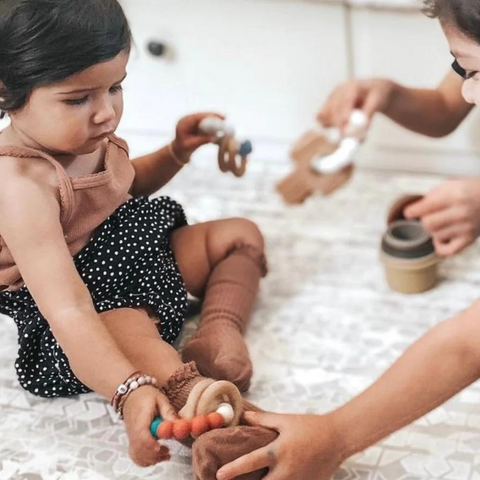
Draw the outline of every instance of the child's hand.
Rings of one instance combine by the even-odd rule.
[[[170,459],[168,447],[160,445],[150,433],[150,424],[155,417],[160,416],[165,419],[174,420],[178,419],[178,415],[165,396],[158,389],[151,386],[143,386],[136,391],[131,393],[124,406],[124,419],[130,444],[129,449],[130,456],[135,463],[140,466],[150,466]]]
[[[351,114],[354,109],[361,109],[367,117],[369,123],[376,112],[385,111],[390,101],[392,95],[394,83],[386,79],[372,79],[370,80],[353,80],[340,85],[334,89],[318,114],[317,119],[325,128],[338,128],[342,130],[347,126]]]
[[[216,138],[215,136],[206,135],[199,130],[199,124],[205,117],[214,116],[224,119],[222,115],[210,112],[211,113],[200,113],[187,116],[181,119],[178,123],[176,129],[176,137],[173,143],[173,148],[178,157],[184,160],[188,160],[194,151],[204,144],[215,142]]]
[[[286,415],[246,412],[245,419],[252,425],[259,425],[270,428],[279,432],[278,438],[269,445],[242,457],[221,468],[217,473],[217,480],[230,480],[244,474],[267,468],[269,472],[266,478],[273,480],[330,480],[332,474],[339,466],[342,460],[338,438],[329,416],[303,415]]]
[[[473,243],[480,234],[480,179],[464,179],[447,181],[427,194],[423,199],[407,207],[404,213],[407,218],[420,218],[423,226],[432,236],[436,252],[439,256],[446,257],[454,255]]]

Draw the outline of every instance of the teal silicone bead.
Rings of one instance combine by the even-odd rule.
[[[252,144],[249,140],[245,140],[240,146],[239,151],[240,156],[246,156],[252,153],[253,149]]]
[[[157,434],[156,433],[159,426],[163,421],[164,420],[160,417],[156,417],[152,422],[150,426],[150,431],[153,437],[158,440]]]

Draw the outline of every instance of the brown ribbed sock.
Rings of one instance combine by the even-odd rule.
[[[193,388],[200,382],[207,379],[205,377],[201,376],[194,362],[190,362],[179,369],[170,377],[167,383],[162,390],[172,405],[178,412],[184,407]]]
[[[182,357],[184,361],[195,361],[199,370],[203,375],[220,380],[226,380],[232,382],[242,391],[248,390],[252,374],[252,366],[247,348],[243,336],[248,323],[259,286],[260,278],[266,274],[266,268],[264,256],[251,247],[241,247],[234,250],[214,268],[208,282],[201,316],[200,325],[195,335],[188,341],[183,350]]]

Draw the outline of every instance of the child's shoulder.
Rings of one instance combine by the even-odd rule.
[[[28,195],[33,189],[42,191],[47,195],[52,195],[58,196],[58,182],[55,167],[47,162],[37,161],[33,158],[9,156],[0,154],[0,199],[12,201],[15,197],[20,204],[24,195]]]

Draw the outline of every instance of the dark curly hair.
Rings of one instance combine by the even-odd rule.
[[[25,106],[32,91],[36,88],[61,81],[92,66],[112,59],[124,50],[129,51],[131,47],[131,32],[125,15],[117,0],[0,0],[0,111],[5,112],[17,111]]]
[[[480,0],[424,0],[424,12],[430,17],[437,18],[442,22],[453,26],[465,35],[480,44]]]

